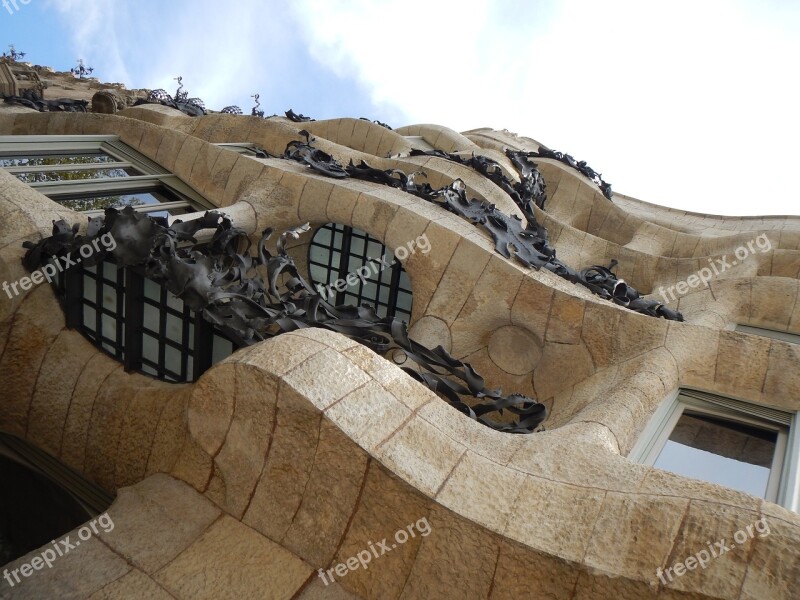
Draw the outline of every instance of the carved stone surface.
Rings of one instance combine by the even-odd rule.
[[[487,231],[493,237],[496,251],[509,260],[512,256],[524,266],[538,269],[542,267],[574,283],[582,285],[601,297],[640,313],[672,320],[683,321],[682,314],[669,308],[659,301],[643,298],[636,289],[616,277],[612,270],[617,263],[614,259],[608,267],[596,265],[577,271],[556,258],[556,249],[549,245],[547,230],[537,222],[529,202],[534,196],[523,198],[518,191],[522,189],[543,195],[544,185],[537,182],[541,177],[535,167],[527,158],[532,153],[514,152],[507,153],[519,168],[523,183],[514,188],[501,172],[498,163],[484,157],[473,157],[469,160],[439,151],[412,151],[412,153],[439,156],[467,164],[496,180],[524,211],[527,221],[526,225],[515,215],[510,216],[497,209],[495,205],[466,197],[466,187],[462,179],[455,179],[452,183],[437,190],[426,184],[417,184],[415,178],[419,173],[407,174],[400,169],[382,170],[373,168],[363,161],[343,167],[330,155],[313,147],[311,135],[301,130],[307,141],[292,141],[288,145],[283,157],[300,162],[325,175],[338,178],[352,177],[395,187],[443,207]]]
[[[309,327],[319,327],[335,331],[360,342],[379,354],[410,358],[422,369],[402,368],[410,375],[444,397],[452,406],[487,426],[509,433],[531,433],[545,420],[547,412],[543,405],[528,397],[518,394],[503,396],[499,390],[487,389],[483,379],[470,365],[454,358],[441,346],[430,349],[409,338],[405,322],[393,317],[382,318],[368,305],[358,307],[329,304],[298,272],[293,260],[286,252],[287,237],[297,238],[310,229],[307,224],[284,232],[277,241],[277,254],[273,255],[265,248],[273,229],[264,230],[254,256],[249,252],[250,243],[245,232],[235,227],[230,219],[214,212],[208,212],[201,218],[169,225],[164,218],[144,215],[127,206],[123,211],[107,209],[104,217],[91,218],[86,236],[79,236],[77,223],[70,228],[64,221],[54,222],[53,235],[36,243],[25,242],[24,266],[31,271],[41,268],[53,256],[69,256],[98,236],[110,234],[117,243],[112,253],[119,267],[143,267],[146,276],[164,286],[240,346],[247,346],[282,333]],[[194,235],[204,229],[215,229],[213,237],[208,245],[179,247],[181,242],[195,242]],[[491,420],[487,414],[506,411],[517,417],[508,423]],[[100,251],[85,263],[90,266],[103,259],[108,251]],[[481,401],[467,403],[461,396],[470,396]],[[267,272],[263,279],[258,270]],[[280,286],[283,275],[289,275]]]

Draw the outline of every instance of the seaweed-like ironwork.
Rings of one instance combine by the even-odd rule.
[[[11,61],[16,62],[26,56],[26,52],[18,52],[13,44],[9,44],[9,49],[10,49],[8,53],[4,52],[2,54],[2,59],[8,59]]]
[[[609,266],[595,265],[579,271],[567,265],[556,257],[556,250],[548,243],[548,230],[537,222],[530,204],[524,211],[527,223],[515,215],[509,216],[491,204],[475,199],[467,199],[465,183],[460,178],[437,190],[428,184],[418,184],[415,177],[423,172],[408,174],[398,169],[383,170],[374,168],[363,161],[358,165],[352,163],[344,168],[330,155],[312,146],[313,138],[305,131],[300,131],[307,141],[292,141],[288,145],[283,157],[301,162],[322,174],[338,178],[353,177],[397,188],[441,206],[487,231],[494,240],[496,251],[507,259],[513,258],[526,267],[544,268],[574,283],[582,285],[597,295],[642,314],[671,320],[684,321],[682,314],[669,308],[661,302],[643,297],[638,291],[612,272],[618,261],[613,260]],[[492,159],[478,160],[473,156],[468,162],[475,168],[496,174]],[[535,164],[528,162],[526,153],[512,154],[515,160],[528,170],[527,178],[531,180]],[[436,151],[418,153],[438,156]]]
[[[174,79],[178,81],[179,86],[176,91],[174,98],[163,89],[156,89],[149,92],[146,98],[137,100],[134,104],[134,106],[145,104],[159,104],[177,109],[189,116],[205,116],[207,113],[203,100],[199,98],[188,98],[188,92],[183,90],[182,77],[179,76]],[[239,107],[225,107],[233,109]]]
[[[15,104],[36,110],[40,112],[87,112],[88,101],[84,100],[68,99],[64,98],[60,99],[42,99],[36,90],[25,90],[22,96],[4,96],[4,103]]]
[[[360,120],[363,120],[377,124],[389,130],[393,130],[393,128],[387,124],[378,120],[371,120],[365,117],[361,117]]]
[[[502,395],[500,390],[487,389],[483,378],[468,364],[454,358],[440,346],[430,349],[408,337],[405,321],[391,317],[380,318],[371,306],[331,305],[299,273],[293,260],[286,251],[287,238],[297,238],[311,228],[307,224],[285,231],[277,240],[277,253],[273,254],[265,247],[273,232],[271,228],[265,229],[253,254],[247,233],[234,226],[229,217],[210,211],[198,219],[170,224],[162,217],[151,217],[127,207],[121,211],[109,207],[103,217],[90,218],[86,236],[79,236],[77,223],[70,228],[64,220],[55,222],[52,235],[36,243],[25,242],[24,266],[31,271],[41,268],[54,257],[76,257],[81,247],[99,236],[110,234],[116,242],[113,250],[103,248],[89,259],[94,265],[111,253],[120,267],[142,267],[147,277],[165,287],[241,346],[247,346],[282,333],[309,327],[319,327],[338,332],[401,364],[409,357],[418,368],[401,367],[404,371],[443,397],[455,408],[488,427],[507,433],[532,433],[546,419],[546,407],[534,399],[518,394]],[[214,229],[211,242],[201,245],[196,244],[195,234],[206,229]],[[506,411],[514,416],[506,422],[490,419],[491,412],[503,415]]]
[[[291,108],[285,112],[285,116],[293,122],[307,122],[316,121],[313,118],[306,116],[301,113],[297,115]]]
[[[538,152],[530,152],[524,153],[530,156],[537,156],[543,158],[548,158],[557,160],[565,164],[578,171],[591,180],[598,186],[603,194],[607,199],[611,200],[612,196],[611,184],[603,180],[602,175],[593,169],[584,161],[578,161],[570,155],[562,152],[554,151],[541,145]]]
[[[497,161],[481,155],[473,155],[467,158],[453,153],[449,153],[439,150],[426,150],[412,149],[411,156],[427,155],[445,159],[473,168],[496,184],[511,197],[526,217],[530,219],[534,215],[533,204],[543,210],[546,199],[546,184],[536,164],[514,153],[506,152],[520,175],[520,183],[515,183],[506,176],[501,166]]]
[[[78,59],[76,67],[70,69],[71,74],[81,79],[85,76],[89,76],[94,71],[94,67],[86,67],[83,62],[83,59]]]

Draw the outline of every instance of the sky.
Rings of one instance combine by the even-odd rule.
[[[0,48],[13,44],[32,62],[65,71],[82,58],[102,82],[123,82],[130,88],[176,90],[175,76],[182,75],[185,89],[215,111],[235,103],[248,115],[256,92],[267,115],[292,110],[315,118],[366,117],[397,126],[430,122],[461,131],[482,127],[510,130],[587,161],[618,192],[649,202],[691,211],[724,215],[800,215],[800,194],[794,181],[800,160],[800,84],[796,62],[800,55],[800,3],[795,0],[674,0],[668,3],[619,0],[487,0],[288,2],[244,0],[234,2],[139,0],[14,0],[0,0]]]

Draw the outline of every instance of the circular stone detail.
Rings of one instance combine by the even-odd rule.
[[[452,344],[451,334],[448,326],[443,320],[433,316],[428,315],[421,318],[409,329],[409,335],[413,340],[431,348],[441,345],[446,351],[451,352]]]
[[[513,375],[525,375],[532,372],[541,358],[541,344],[535,336],[526,330],[515,326],[508,325],[497,329],[490,338],[488,346],[488,352],[491,359],[499,368]]]

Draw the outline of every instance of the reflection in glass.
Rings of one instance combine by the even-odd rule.
[[[763,428],[707,414],[684,411],[653,466],[684,476],[721,485],[764,498],[766,493],[778,437],[777,432]]]
[[[30,167],[51,166],[73,164],[80,165],[113,162],[117,162],[117,159],[106,154],[102,153],[83,153],[85,154],[50,155],[34,156],[36,155],[7,157],[0,157],[0,167]]]

